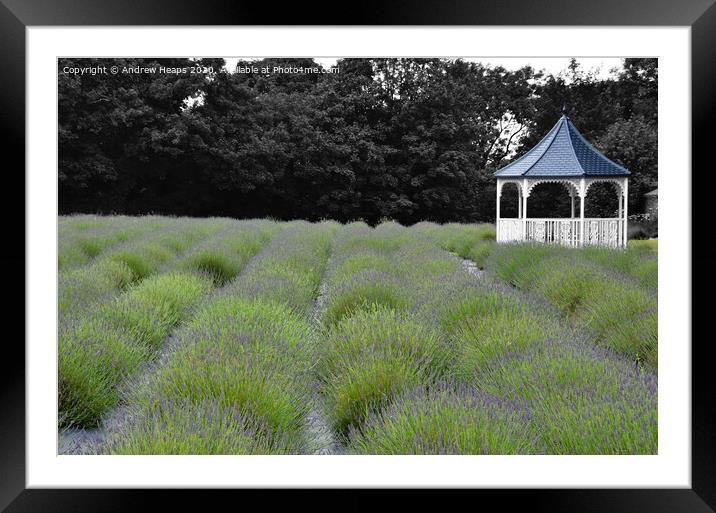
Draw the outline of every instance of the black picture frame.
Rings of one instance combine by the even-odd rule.
[[[25,132],[25,29],[33,25],[288,25],[325,23],[331,25],[552,25],[691,26],[692,51],[692,185],[692,271],[702,269],[692,287],[692,342],[692,369],[692,489],[572,489],[478,490],[454,492],[449,496],[460,502],[462,492],[477,495],[469,500],[499,501],[502,508],[557,512],[704,512],[716,510],[716,388],[711,380],[713,360],[709,358],[710,337],[694,329],[707,323],[711,309],[714,273],[705,266],[714,263],[714,250],[709,248],[708,213],[711,173],[715,173],[712,150],[716,112],[716,0],[604,0],[578,3],[571,0],[454,0],[447,2],[438,0],[400,1],[382,4],[373,0],[340,5],[340,9],[297,2],[277,8],[271,3],[239,0],[146,0],[138,3],[131,0],[0,0],[0,140],[5,196],[1,204],[3,228],[5,250],[1,255],[6,297],[12,297],[3,310],[7,325],[20,325],[18,320],[25,317],[25,274],[17,272],[25,267],[25,224],[16,221],[25,208]],[[202,510],[217,498],[240,501],[233,504],[245,504],[261,492],[242,490],[135,490],[25,489],[25,365],[24,334],[11,336],[6,329],[0,383],[0,509],[8,512],[41,511],[135,511],[178,507]],[[350,491],[351,499],[341,498],[344,505],[372,508],[374,491]],[[424,501],[424,490],[401,492],[403,508]],[[322,491],[322,501],[328,508],[338,500],[331,495],[337,491]],[[293,490],[297,501],[310,490]]]

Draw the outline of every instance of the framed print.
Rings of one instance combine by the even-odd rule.
[[[708,221],[709,168],[716,6],[695,0],[679,9],[644,4],[583,6],[508,2],[496,9],[466,3],[448,11],[424,1],[416,9],[355,7],[322,25],[290,9],[268,19],[263,6],[217,3],[190,10],[151,2],[144,7],[3,1],[3,149],[27,172],[8,190],[25,189],[24,204],[4,203],[8,220],[25,210],[25,253],[6,257],[7,269],[25,268],[25,347],[8,357],[3,385],[1,504],[7,511],[149,509],[152,502],[198,504],[211,494],[167,489],[217,489],[230,498],[254,488],[409,488],[420,501],[423,488],[457,488],[550,511],[705,511],[715,507],[713,386],[709,382],[707,345],[691,324],[707,306],[710,272],[701,273],[692,288],[694,262],[710,263],[710,253],[695,253]],[[21,245],[20,223],[7,226]]]

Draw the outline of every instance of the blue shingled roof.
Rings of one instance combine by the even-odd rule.
[[[630,172],[623,167],[610,160],[585,140],[567,116],[563,115],[556,124],[543,139],[521,157],[495,172],[493,176],[502,177],[514,177],[519,176],[536,177],[629,176]]]

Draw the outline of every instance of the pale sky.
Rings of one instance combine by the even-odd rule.
[[[515,70],[525,66],[530,65],[537,70],[542,70],[555,75],[567,69],[570,58],[566,57],[542,58],[520,57],[487,57],[483,58],[463,58],[467,61],[478,62],[491,66],[502,66],[509,70]],[[609,78],[611,68],[621,68],[623,59],[619,58],[577,58],[584,71],[595,70],[599,78],[604,79]],[[339,58],[322,57],[313,59],[325,68],[334,66]],[[227,70],[233,70],[238,60],[253,60],[257,58],[229,58],[225,57]]]

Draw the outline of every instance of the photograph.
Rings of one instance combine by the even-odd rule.
[[[658,174],[659,142],[659,58],[652,56],[495,57],[485,56],[398,56],[57,57],[57,158],[57,455],[106,455],[659,455],[658,318]],[[671,220],[663,208],[665,246]]]

